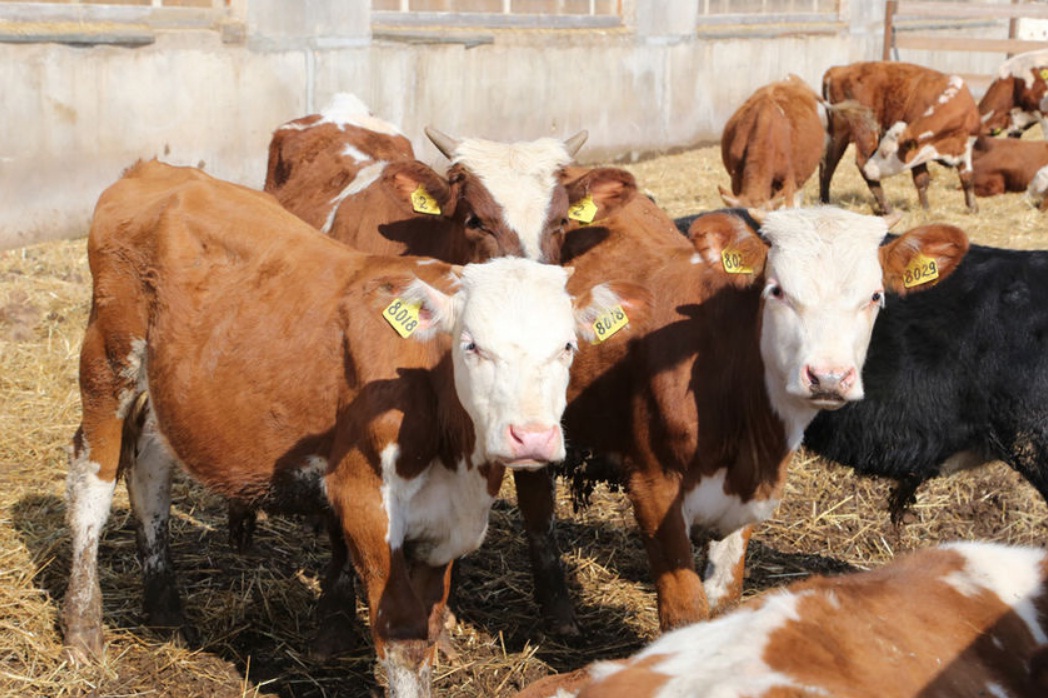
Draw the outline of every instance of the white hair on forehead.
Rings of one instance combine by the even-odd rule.
[[[314,125],[325,123],[332,123],[339,126],[352,125],[372,131],[393,136],[403,135],[399,128],[391,123],[373,115],[369,107],[356,95],[349,93],[337,93],[332,98],[331,102],[321,113],[322,119]]]
[[[796,269],[811,277],[817,287],[824,278],[829,284],[841,279],[853,279],[858,272],[876,258],[876,250],[887,233],[887,225],[883,218],[856,213],[830,206],[802,209],[782,209],[766,214],[760,233],[770,242],[769,265],[779,274]]]
[[[998,73],[998,78],[1005,79],[1010,77],[1023,78],[1027,86],[1031,86],[1034,80],[1031,68],[1048,65],[1048,49],[1041,49],[1020,54],[1002,63]]]
[[[569,275],[566,269],[556,265],[542,264],[528,259],[511,257],[493,258],[485,263],[468,264],[463,267],[460,279],[463,289],[469,292],[479,289],[496,288],[551,288],[557,291],[566,293],[566,283]]]
[[[557,172],[572,161],[563,141],[553,138],[541,138],[534,141],[507,144],[481,139],[472,138],[460,140],[451,158],[452,164],[460,164],[477,176],[503,210],[506,222],[520,237],[526,256],[531,259],[539,259],[542,253],[540,241],[553,191],[558,182]]]

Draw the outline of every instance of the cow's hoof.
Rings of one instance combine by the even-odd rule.
[[[66,630],[64,637],[65,642],[64,653],[67,660],[74,666],[82,666],[98,662],[103,657],[104,649],[104,640],[101,628],[75,628]]]
[[[355,629],[355,623],[343,614],[337,614],[335,617],[325,620],[319,629],[310,646],[308,656],[312,662],[322,663],[343,655],[354,651],[360,647],[360,640]]]

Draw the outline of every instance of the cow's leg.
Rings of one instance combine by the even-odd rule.
[[[235,499],[230,499],[227,503],[227,515],[230,543],[233,548],[239,553],[244,553],[251,547],[257,524],[257,511],[254,505]]]
[[[646,471],[637,470],[630,475],[629,494],[649,559],[657,593],[660,626],[663,631],[706,619],[709,614],[708,604],[700,577],[695,570],[691,543],[681,509],[681,491],[679,477],[664,473],[659,465]]]
[[[523,518],[531,562],[535,598],[541,609],[545,621],[551,632],[564,636],[577,636],[579,632],[572,603],[568,591],[559,549],[554,532],[555,512],[555,484],[552,472],[548,467],[537,471],[514,470],[514,477],[519,509]]]
[[[911,170],[912,178],[917,191],[921,208],[926,211],[930,209],[927,191],[930,184],[931,178],[926,164],[915,165]]]
[[[828,132],[826,139],[824,152],[819,167],[820,201],[828,204],[830,200],[830,184],[835,171],[849,144],[850,139],[845,131],[846,127],[843,123],[843,119],[829,117]]]
[[[708,545],[708,555],[703,584],[711,612],[716,611],[741,599],[744,577],[746,552],[754,526],[745,526],[718,540],[711,540]]]
[[[127,468],[125,475],[131,507],[136,519],[136,536],[144,583],[144,610],[147,622],[150,626],[173,629],[190,639],[190,632],[186,627],[171,560],[168,533],[171,496],[171,477],[175,462],[157,433],[155,423],[148,408],[140,433],[125,432],[125,438],[136,438],[134,449],[135,456]]]
[[[338,520],[332,513],[325,518],[332,552],[332,556],[321,584],[321,595],[317,606],[318,630],[312,646],[312,658],[321,661],[354,649],[357,645],[355,632],[356,620],[356,597],[354,572],[350,564],[349,552]]]
[[[428,640],[435,645],[444,644],[450,648],[450,640],[446,636],[448,622],[447,603],[451,588],[451,584],[453,563],[435,566],[422,563],[414,563],[411,569],[412,583],[416,593],[425,608],[428,608]]]
[[[127,335],[108,339],[100,329],[98,319],[93,316],[84,337],[80,362],[80,383],[83,414],[81,426],[74,437],[67,481],[67,521],[72,543],[70,576],[62,611],[62,625],[68,654],[75,663],[100,657],[103,651],[102,600],[97,571],[97,558],[100,536],[108,518],[119,467],[124,417],[134,400],[144,343],[134,343]]]
[[[966,167],[963,165],[957,169],[961,187],[964,193],[966,207],[970,213],[978,213],[978,208],[974,186],[974,173],[971,167]]]

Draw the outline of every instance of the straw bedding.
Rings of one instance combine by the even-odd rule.
[[[171,542],[188,613],[200,634],[200,646],[183,647],[140,625],[141,586],[127,496],[120,486],[99,555],[108,651],[103,665],[78,670],[64,664],[56,621],[69,561],[63,501],[67,446],[79,420],[78,347],[85,326],[90,294],[84,239],[0,252],[0,696],[366,696],[382,689],[373,677],[372,651],[364,632],[357,652],[322,665],[307,656],[319,576],[327,557],[327,540],[303,522],[273,517],[261,521],[252,552],[237,555],[227,542],[224,502],[181,476],[175,487]],[[511,485],[494,508],[487,544],[458,564],[453,605],[458,621],[452,632],[452,654],[442,657],[434,679],[438,695],[462,697],[507,695],[538,677],[637,649],[656,634],[655,600],[643,552],[625,495],[598,487],[591,507],[574,514],[566,483],[559,489],[559,536],[584,632],[582,639],[565,642],[544,636],[531,597],[530,572]],[[838,572],[878,565],[901,551],[950,539],[980,539],[1039,544],[1046,539],[1045,504],[1031,487],[1002,464],[924,486],[904,526],[892,527],[885,506],[889,484],[855,478],[850,471],[800,452],[794,459],[783,504],[770,522],[760,527],[751,546],[746,596],[816,572]],[[966,214],[955,172],[934,168],[930,215],[920,212],[909,176],[894,177],[884,184],[891,203],[905,213],[900,230],[929,220],[961,225],[979,243],[1028,249],[1048,247],[1048,221],[1018,194],[980,200],[980,214]],[[715,185],[729,185],[716,146],[625,165],[673,216],[720,207]],[[867,213],[871,199],[848,154],[841,164],[833,188],[834,203]],[[816,201],[817,181],[805,188],[808,203]]]

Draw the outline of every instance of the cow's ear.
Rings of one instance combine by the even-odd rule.
[[[593,168],[569,167],[562,172],[561,178],[567,191],[569,200],[569,217],[583,224],[599,221],[611,215],[629,202],[637,192],[636,181],[632,174],[620,168],[604,167]]]
[[[706,264],[729,277],[732,284],[740,288],[750,286],[763,272],[768,252],[768,246],[742,216],[730,211],[721,211],[700,216],[693,221],[687,233],[697,253]]]
[[[394,198],[406,210],[421,216],[450,216],[452,205],[452,199],[448,181],[431,168],[418,161],[406,160],[387,164],[383,178],[389,183]]]
[[[406,339],[426,341],[439,334],[452,332],[459,312],[460,296],[453,292],[446,292],[431,285],[416,277],[400,276],[381,278],[374,283],[378,290],[376,304],[384,319],[396,332]],[[451,267],[450,284],[456,286],[462,267]]]
[[[899,295],[905,294],[930,288],[950,275],[961,262],[969,247],[969,241],[964,231],[955,226],[943,224],[933,224],[912,229],[881,247],[879,251],[885,288]]]
[[[625,282],[608,282],[591,288],[575,298],[574,303],[577,332],[582,341],[593,343],[606,341],[617,335],[619,339],[629,336],[629,332],[620,332],[631,327],[643,326],[647,322],[653,303],[653,296],[647,288],[633,283]]]

